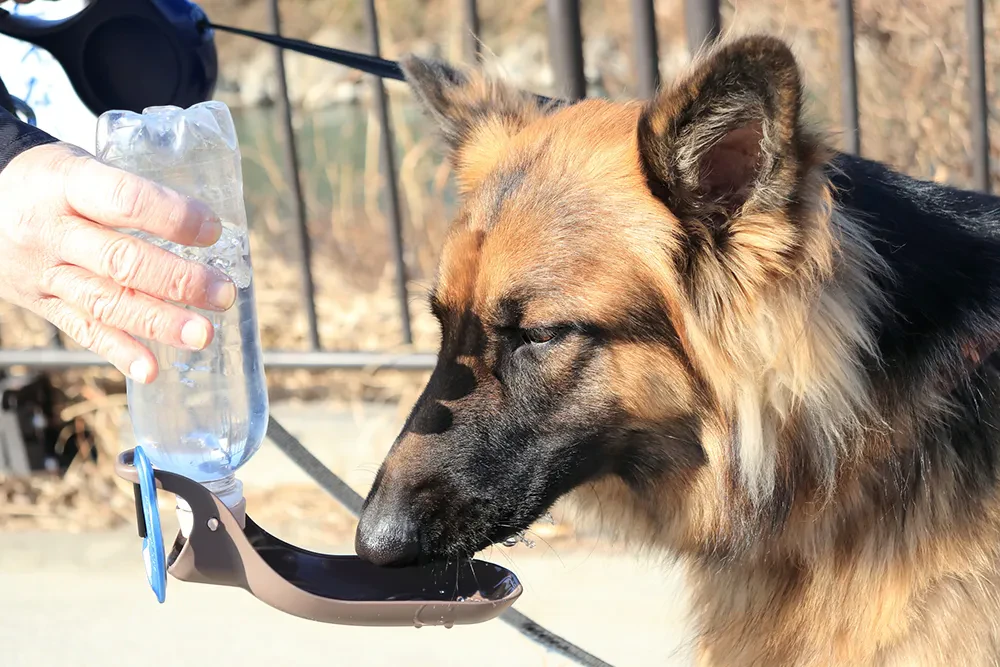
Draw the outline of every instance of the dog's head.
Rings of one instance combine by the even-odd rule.
[[[416,58],[404,60],[404,70],[421,103],[440,126],[450,154],[461,196],[461,208],[443,250],[430,304],[441,326],[442,342],[436,368],[377,475],[365,505],[357,536],[358,553],[379,564],[399,564],[469,555],[528,526],[562,495],[591,481],[614,479],[627,494],[667,488],[681,496],[712,457],[726,457],[706,441],[706,431],[727,432],[732,415],[723,408],[750,400],[734,388],[762,351],[758,306],[772,285],[798,272],[822,272],[798,258],[821,255],[802,210],[812,205],[805,180],[818,159],[819,144],[807,137],[800,123],[800,79],[788,47],[770,38],[752,36],[714,50],[677,83],[649,102],[619,104],[598,100],[551,106],[483,75]],[[753,477],[761,453],[748,452],[733,469]]]

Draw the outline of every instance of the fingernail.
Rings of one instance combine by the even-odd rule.
[[[222,224],[220,220],[213,216],[203,221],[200,229],[195,241],[196,244],[202,246],[209,246],[218,241],[222,231]]]
[[[129,376],[135,381],[145,384],[152,374],[152,368],[149,362],[145,359],[140,359],[133,362],[129,367]]]
[[[208,343],[209,332],[204,323],[196,320],[190,320],[183,325],[181,332],[181,340],[183,344],[195,350],[202,350]]]
[[[207,297],[210,304],[215,307],[223,310],[227,310],[234,304],[236,297],[236,289],[234,284],[227,280],[221,280],[212,284],[209,288]]]

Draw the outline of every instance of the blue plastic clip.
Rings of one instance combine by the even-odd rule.
[[[145,536],[142,543],[142,553],[148,582],[160,603],[164,603],[166,588],[166,560],[160,520],[158,510],[156,488],[152,465],[140,445],[134,448],[134,459],[133,463],[138,475],[141,499],[145,524]]]

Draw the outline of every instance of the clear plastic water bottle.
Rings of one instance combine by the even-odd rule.
[[[237,285],[236,304],[224,313],[200,311],[216,329],[212,343],[202,351],[186,351],[148,340],[141,341],[155,354],[159,367],[158,377],[147,385],[127,380],[128,406],[137,443],[142,445],[154,467],[201,482],[231,508],[242,505],[242,485],[234,473],[259,449],[265,435],[269,409],[255,301],[239,146],[231,115],[226,105],[212,100],[186,109],[153,106],[141,114],[125,111],[108,111],[99,118],[97,134],[97,157],[107,163],[172,188],[207,204],[224,222],[220,241],[208,248],[185,247],[141,232],[130,232],[176,254],[221,269]],[[181,498],[177,509],[191,511]]]

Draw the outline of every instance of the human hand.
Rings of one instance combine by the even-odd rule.
[[[46,318],[82,346],[102,356],[130,378],[143,383],[154,380],[158,371],[154,355],[135,338],[153,340],[183,349],[202,349],[210,343],[215,331],[207,318],[175,304],[216,311],[227,310],[236,300],[236,286],[219,271],[182,258],[142,240],[120,232],[116,228],[139,230],[187,246],[210,246],[220,238],[222,223],[206,206],[145,179],[104,164],[80,149],[61,143],[52,143],[25,150],[0,171],[0,245],[4,257],[0,264],[0,297]]]

